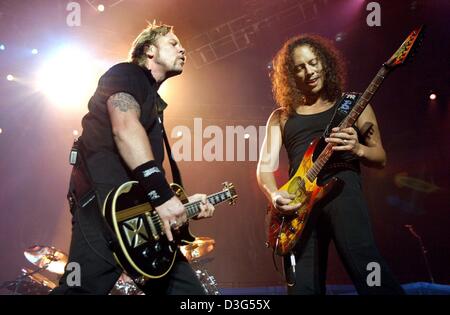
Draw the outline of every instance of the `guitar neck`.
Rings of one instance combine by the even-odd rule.
[[[383,65],[359,99],[348,115],[347,115],[339,125],[340,128],[347,128],[353,125],[359,117],[364,110],[371,99],[376,92],[388,73],[389,73],[389,69]],[[328,143],[316,160],[313,165],[308,171],[306,175],[311,182],[315,180],[317,176],[331,156],[333,152],[332,148],[333,144]]]
[[[212,205],[216,205],[229,200],[232,198],[230,191],[226,190],[208,196],[207,199]],[[201,212],[200,205],[201,205],[201,201],[199,199],[198,201],[190,202],[184,205],[184,206],[186,210],[188,220],[189,219],[193,218]]]
[[[343,120],[339,126],[341,128],[346,128],[352,126],[356,121],[364,110],[371,99],[376,92],[388,73],[389,72],[386,67],[383,66],[379,71],[367,88],[361,96],[347,117]]]

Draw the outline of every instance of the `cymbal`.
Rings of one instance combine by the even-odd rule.
[[[22,271],[23,274],[28,274],[28,276],[27,277],[36,282],[42,285],[51,289],[54,289],[56,286],[56,284],[43,275],[39,273],[33,273],[33,270],[27,268],[23,268]]]
[[[24,254],[28,261],[40,268],[43,268],[51,272],[58,274],[63,274],[65,266],[68,261],[68,256],[64,253],[52,247],[36,245],[27,249]]]
[[[207,254],[213,250],[215,246],[215,242],[214,239],[207,237],[196,237],[194,241],[191,243],[180,247],[180,249],[183,254],[189,261],[197,259]]]

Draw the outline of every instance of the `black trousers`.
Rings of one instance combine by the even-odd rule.
[[[79,207],[73,211],[72,224],[72,237],[71,241],[68,267],[71,262],[76,262],[79,266],[79,271],[80,281],[79,285],[73,285],[74,282],[73,273],[75,269],[67,268],[65,273],[61,278],[59,282],[59,286],[52,291],[51,294],[85,294],[106,295],[111,291],[122,272],[121,268],[116,263],[112,252],[108,245],[109,238],[105,223],[98,209],[97,202],[94,200],[83,208]],[[142,289],[146,294],[153,295],[201,295],[205,294],[201,284],[192,268],[182,254],[178,251],[176,260],[170,272],[162,278],[155,280],[149,280]]]
[[[308,223],[304,240],[296,245],[294,252],[296,264],[294,275],[292,271],[291,259],[288,255],[284,259],[284,269],[288,284],[288,294],[326,294],[326,278],[329,242],[333,240],[335,244],[338,254],[356,289],[359,294],[404,294],[403,290],[393,276],[386,263],[379,253],[375,243],[369,219],[368,208],[362,193],[361,180],[358,173],[351,171],[342,171],[336,176],[345,182],[337,194],[313,209],[314,216]],[[368,277],[372,279],[370,274],[374,269],[368,267],[368,263],[377,263],[380,271],[380,281],[379,286],[367,281]]]

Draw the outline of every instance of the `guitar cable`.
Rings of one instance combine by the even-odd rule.
[[[291,287],[295,285],[296,281],[295,282],[296,276],[296,259],[295,255],[291,250],[290,255],[290,260],[292,271],[292,276],[291,281],[288,281],[288,286],[292,286]]]
[[[275,253],[279,243],[279,239],[281,235],[282,228],[284,224],[285,219],[283,215],[282,217],[282,222],[281,222],[279,231],[277,236],[276,241],[274,248],[272,252],[272,258],[274,266],[277,272],[281,274],[278,268],[275,257]]]
[[[107,263],[116,268],[118,268],[119,267],[115,264],[111,263],[111,261],[97,250],[91,243],[87,236],[86,235],[81,223],[81,219],[80,210],[85,208],[83,207],[79,207],[79,205],[77,210],[76,208],[76,215],[80,230],[84,239],[92,251],[98,256],[107,262]],[[109,248],[111,245],[112,240],[107,240],[105,236],[101,231],[100,233],[102,238],[108,246]],[[93,198],[97,198],[96,194],[94,195],[95,197]],[[89,203],[93,201],[93,199],[88,202]],[[86,205],[87,204],[83,205],[86,206]]]
[[[291,287],[295,285],[296,281],[296,259],[295,255],[293,251],[291,251],[289,257],[291,273],[286,274],[286,269],[284,266],[286,258],[287,260],[286,256],[284,257],[283,262],[283,269],[285,276],[287,284],[287,285]],[[280,270],[278,268],[275,257],[275,253],[279,243],[279,239],[281,235],[282,228],[285,222],[285,218],[283,215],[279,231],[277,237],[275,245],[275,248],[272,253],[272,257],[274,266],[277,272],[281,274]]]

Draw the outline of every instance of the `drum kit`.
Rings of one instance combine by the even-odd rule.
[[[200,259],[213,250],[215,246],[215,242],[213,239],[206,237],[196,237],[194,242],[190,244],[180,247],[181,251],[190,263],[194,270],[197,276],[201,283],[204,290],[207,295],[220,295],[216,280],[214,276],[210,275],[205,266],[213,258],[205,259]]]
[[[34,270],[27,268],[21,268],[21,275],[12,281],[7,281],[0,285],[0,289],[5,288],[15,295],[45,295],[50,293],[57,285],[57,281],[52,281],[42,273],[46,271],[59,277],[64,273],[64,269],[68,261],[68,255],[61,251],[53,247],[48,246],[34,245],[24,251],[25,258],[37,268]],[[220,295],[215,278],[206,271],[205,265],[213,259],[203,259],[203,257],[212,251],[216,245],[213,239],[205,237],[197,237],[194,242],[180,247],[181,252],[191,264],[206,294],[211,295]],[[120,277],[111,291],[110,295],[144,295],[132,279],[123,273]]]
[[[35,245],[23,251],[27,260],[38,268],[34,270],[27,268],[22,268],[20,276],[13,281],[4,282],[0,287],[5,288],[10,291],[15,295],[46,295],[58,285],[41,273],[47,271],[54,274],[61,275],[64,273],[64,268],[68,261],[68,256],[64,253],[53,247],[45,246]]]

